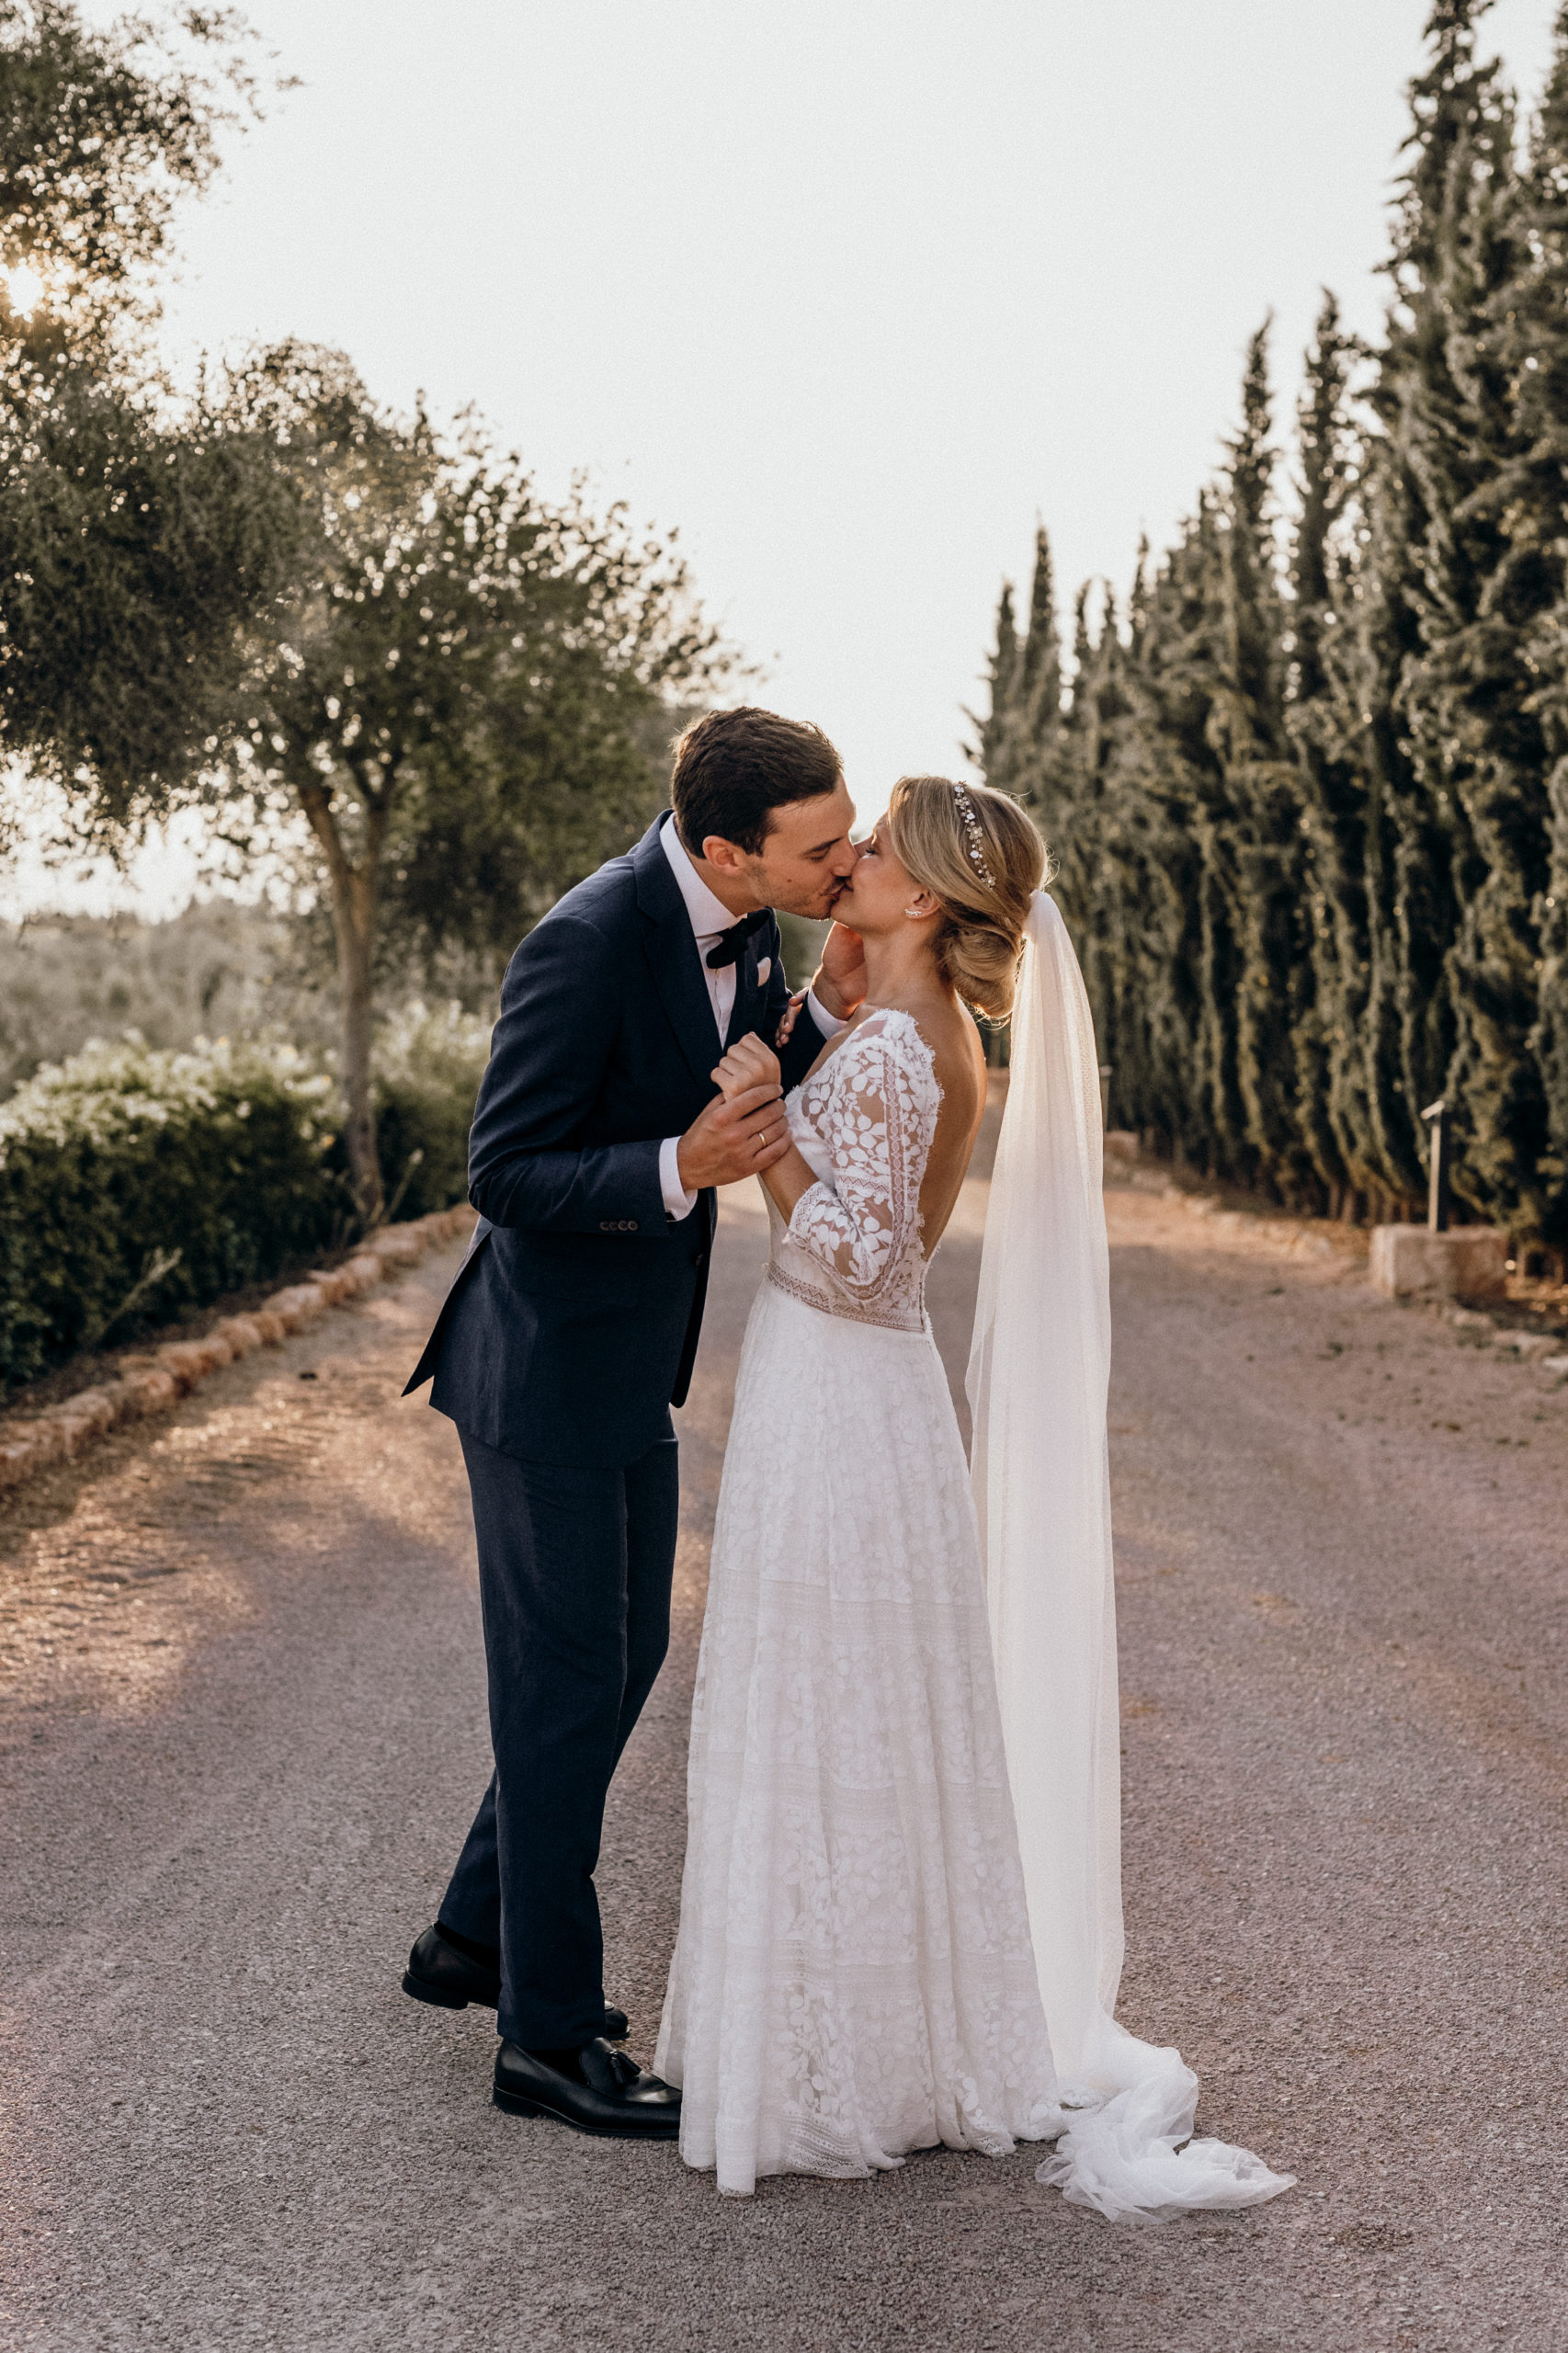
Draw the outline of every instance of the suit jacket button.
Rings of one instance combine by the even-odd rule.
[[[627,1221],[627,1230],[632,1232],[639,1230],[637,1221]]]

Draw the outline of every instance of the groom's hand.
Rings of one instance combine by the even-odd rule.
[[[790,1150],[790,1139],[778,1085],[766,1082],[747,1089],[727,1101],[720,1098],[710,1102],[679,1141],[676,1164],[682,1184],[689,1190],[730,1184],[762,1172]]]
[[[864,1001],[868,986],[863,943],[858,935],[835,922],[828,933],[812,990],[824,1010],[835,1019],[846,1020]]]

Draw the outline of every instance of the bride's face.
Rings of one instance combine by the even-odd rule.
[[[834,919],[862,937],[875,938],[907,926],[915,911],[931,912],[930,898],[895,856],[889,839],[884,817],[859,846],[859,857],[833,909]]]

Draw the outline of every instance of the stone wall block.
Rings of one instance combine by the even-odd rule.
[[[264,1336],[256,1319],[249,1314],[237,1314],[222,1318],[214,1327],[215,1331],[228,1340],[236,1357],[247,1354],[263,1345]]]
[[[180,1385],[169,1370],[153,1365],[140,1369],[124,1376],[117,1385],[126,1392],[128,1418],[139,1417],[165,1410],[176,1402],[180,1393]]]
[[[287,1288],[271,1296],[264,1304],[264,1311],[275,1315],[282,1324],[286,1333],[291,1333],[320,1310],[320,1295],[302,1284]]]
[[[406,1267],[417,1263],[423,1255],[427,1237],[418,1226],[385,1229],[371,1238],[366,1247],[385,1267]]]
[[[158,1366],[171,1376],[183,1392],[191,1389],[202,1379],[209,1369],[209,1358],[198,1344],[187,1341],[165,1344],[156,1351]]]
[[[118,1427],[138,1411],[129,1383],[116,1379],[79,1392],[66,1403],[66,1410],[75,1409],[79,1418],[87,1418],[91,1434],[98,1434]]]
[[[1506,1296],[1508,1236],[1502,1229],[1461,1226],[1438,1234],[1418,1225],[1381,1225],[1372,1230],[1369,1273],[1373,1287],[1389,1298],[1420,1300],[1487,1300]]]
[[[93,1386],[83,1390],[46,1409],[40,1419],[57,1421],[89,1436],[111,1428],[118,1418],[114,1401],[104,1387]]]
[[[39,1423],[19,1423],[9,1426],[0,1439],[0,1486],[17,1484],[66,1456],[68,1441],[60,1426]]]

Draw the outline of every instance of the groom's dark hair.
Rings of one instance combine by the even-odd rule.
[[[841,781],[842,765],[832,743],[815,724],[790,721],[757,707],[747,707],[709,712],[687,727],[675,744],[670,798],[679,837],[690,855],[700,856],[704,840],[715,835],[753,856],[762,852],[774,807],[832,792]]]

